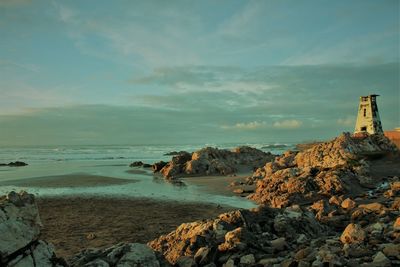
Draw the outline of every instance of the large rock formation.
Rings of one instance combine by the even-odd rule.
[[[288,248],[293,248],[320,235],[329,233],[328,228],[315,221],[313,214],[309,212],[304,212],[300,209],[294,209],[278,210],[265,207],[252,210],[240,210],[219,215],[217,219],[182,224],[174,231],[147,244],[156,251],[161,253],[169,263],[179,266],[220,266],[224,264],[229,264],[223,266],[251,266],[256,263],[287,254],[283,252]]]
[[[14,192],[10,192],[7,196],[0,197],[0,266],[39,266],[43,267],[52,266],[66,266],[63,260],[56,257],[53,246],[39,239],[41,224],[36,204],[35,204],[33,195],[23,192],[18,194]]]
[[[369,136],[363,139],[357,139],[352,137],[347,132],[329,142],[321,143],[301,152],[294,152],[288,151],[263,167],[258,169],[249,180],[249,182],[257,182],[257,188],[255,193],[250,198],[260,203],[268,204],[274,207],[282,207],[303,201],[313,201],[321,197],[329,197],[336,194],[359,193],[361,186],[368,186],[372,182],[368,175],[368,164],[363,157],[389,152],[396,151],[396,147],[384,136]]]
[[[219,149],[210,147],[204,148],[193,153],[181,152],[172,158],[172,160],[159,171],[163,176],[169,179],[184,176],[220,175],[227,175],[236,173],[242,168],[246,168],[249,170],[260,167],[271,161],[275,156],[270,153],[266,153],[260,150],[251,147],[243,146],[231,150]]]

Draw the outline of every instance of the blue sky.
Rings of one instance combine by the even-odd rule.
[[[297,141],[330,138],[343,131],[352,131],[355,120],[358,96],[373,93],[382,94],[378,101],[384,128],[388,129],[400,126],[399,95],[399,1],[309,1],[65,1],[55,1],[0,0],[0,145],[93,144],[237,142]]]

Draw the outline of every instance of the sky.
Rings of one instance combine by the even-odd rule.
[[[0,146],[36,145],[129,144],[168,144],[300,142],[332,138],[342,132],[354,130],[359,96],[379,93],[378,106],[384,130],[400,126],[399,41],[400,32],[399,1],[342,0],[334,1],[319,0],[201,1],[114,1],[0,0]]]

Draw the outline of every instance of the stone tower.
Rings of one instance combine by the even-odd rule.
[[[359,106],[357,119],[355,129],[355,134],[366,134],[364,133],[373,134],[383,134],[383,132],[377,105],[376,100],[377,95],[373,94],[368,96],[361,96]]]

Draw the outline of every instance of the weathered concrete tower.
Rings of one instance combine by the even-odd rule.
[[[357,120],[355,128],[355,134],[366,134],[364,133],[373,134],[383,134],[383,132],[377,105],[376,100],[377,95],[373,94],[368,96],[361,96],[359,106]]]

